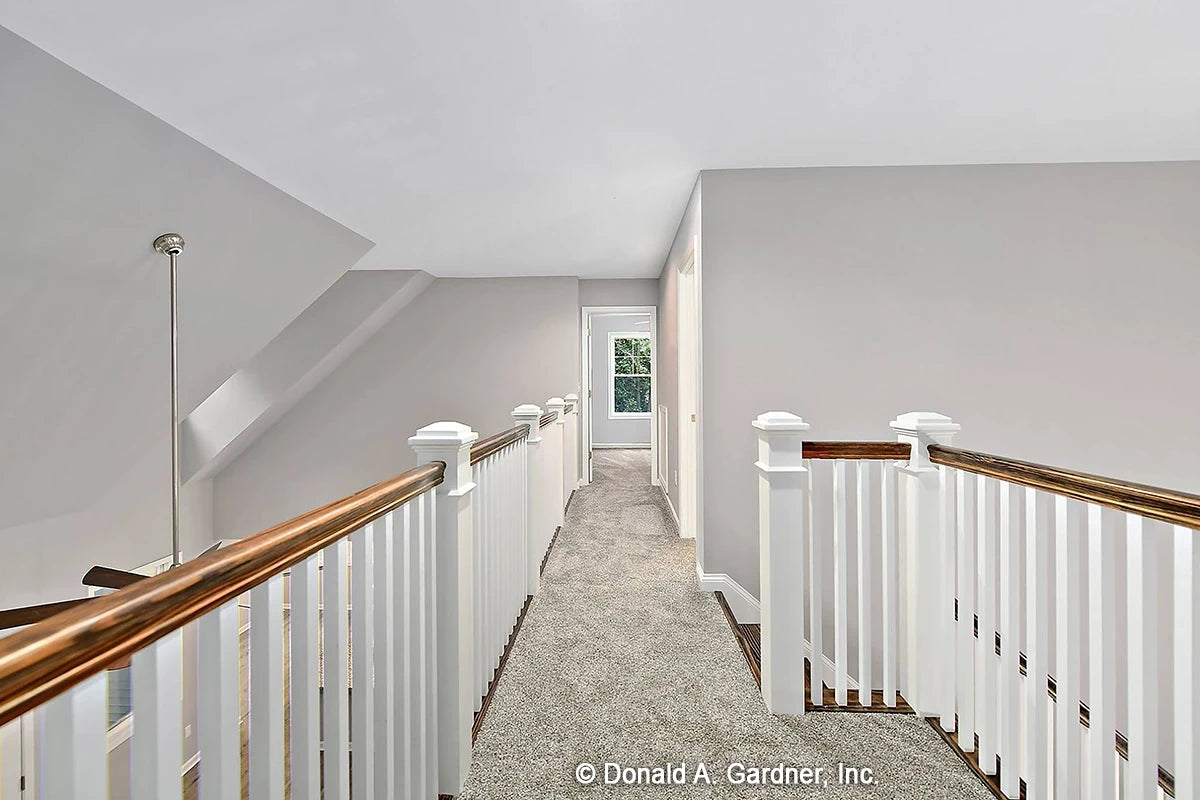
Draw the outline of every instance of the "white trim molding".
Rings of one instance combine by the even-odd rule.
[[[756,598],[726,573],[706,573],[702,571],[701,566],[697,563],[696,570],[699,588],[703,591],[712,593],[720,590],[739,624],[758,624],[760,620],[760,607],[758,599]]]
[[[650,449],[650,442],[632,443],[605,443],[593,442],[592,449]]]
[[[680,530],[680,523],[678,515],[667,491],[665,484],[660,481],[658,486],[667,507],[670,512],[677,534]]]

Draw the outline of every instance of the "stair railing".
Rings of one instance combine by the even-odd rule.
[[[122,589],[14,621],[41,620],[0,639],[0,740],[9,741],[23,714],[39,729],[40,795],[54,799],[104,796],[109,774],[105,671],[131,659],[133,715],[130,774],[132,800],[182,798],[183,708],[183,629],[195,625],[199,799],[239,797],[244,779],[254,798],[327,798],[370,800],[403,796],[428,800],[462,791],[474,738],[536,581],[562,518],[562,492],[569,469],[560,437],[554,448],[539,449],[541,409],[524,405],[515,411],[516,427],[482,441],[466,425],[444,422],[422,427],[409,441],[422,466],[150,578],[108,569],[89,573],[94,582],[124,584]],[[249,626],[240,630],[239,601],[249,595]],[[13,768],[11,747],[0,751],[0,773]]]
[[[791,413],[771,412],[754,421],[759,437],[762,689],[769,711],[786,714],[851,707],[846,685],[859,687],[858,704],[888,711],[908,705],[940,731],[998,796],[1010,798],[1197,798],[1200,747],[1200,496],[951,447],[958,426],[942,414],[905,413],[891,423],[898,442],[805,442],[806,422]],[[814,491],[814,465],[832,457],[832,491]],[[864,689],[879,689],[883,696],[867,704]],[[882,460],[878,480],[870,473],[870,459]],[[811,699],[805,696],[805,673],[811,673]],[[832,622],[833,643],[821,640]],[[823,590],[823,575],[832,581],[832,591]],[[847,656],[857,643],[857,663]]]

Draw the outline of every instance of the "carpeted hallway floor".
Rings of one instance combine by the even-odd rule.
[[[649,486],[649,450],[596,450],[593,483],[576,494],[544,574],[541,592],[533,601],[479,736],[464,798],[707,797],[776,798],[987,798],[991,796],[924,721],[901,715],[826,713],[782,719],[768,714],[715,598],[697,589],[693,543],[679,539],[657,488]],[[690,782],[698,762],[704,762],[713,784],[604,786],[604,762],[649,767],[686,762]],[[827,786],[730,786],[725,770],[734,761],[761,768],[781,763],[824,768]],[[837,779],[837,763],[874,769],[874,785],[840,785]],[[581,761],[596,764],[600,775],[592,786],[578,783],[575,770]]]

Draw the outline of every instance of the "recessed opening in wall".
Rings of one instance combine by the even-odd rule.
[[[657,401],[655,350],[656,307],[651,306],[632,307],[587,307],[583,309],[581,353],[583,395],[581,399],[581,424],[584,480],[590,481],[593,448],[646,448],[651,450],[651,484],[657,484],[657,420],[654,411]]]

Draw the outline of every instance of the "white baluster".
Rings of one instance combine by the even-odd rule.
[[[1200,753],[1200,545],[1197,541],[1197,532],[1181,526],[1174,526],[1174,592],[1175,746],[1174,769],[1176,798],[1200,797],[1200,777],[1198,773],[1196,753]]]
[[[494,517],[492,511],[492,501],[495,487],[492,478],[493,459],[490,457],[481,462],[481,477],[474,500],[480,505],[480,530],[475,534],[482,539],[482,565],[479,571],[480,577],[479,593],[483,596],[482,611],[482,618],[480,626],[481,636],[478,642],[483,664],[482,685],[485,693],[491,679],[493,626],[492,621],[494,601],[491,584],[494,574],[493,550],[494,544]]]
[[[960,427],[947,416],[930,412],[911,412],[899,416],[889,424],[901,442],[911,447],[909,462],[898,469],[901,535],[900,540],[902,617],[901,660],[903,665],[901,674],[907,685],[906,698],[919,716],[938,716],[946,706],[945,693],[953,691],[953,639],[945,640],[953,615],[953,577],[946,574],[946,548],[942,532],[943,511],[939,495],[939,471],[929,460],[928,447],[934,444],[949,445]]]
[[[484,642],[486,598],[484,590],[484,574],[486,570],[486,563],[484,557],[484,545],[486,534],[486,524],[483,501],[487,490],[483,480],[483,462],[473,466],[473,480],[476,484],[472,505],[474,552],[473,568],[475,592],[474,596],[474,640],[478,645],[474,648],[472,665],[474,688],[473,693],[474,711],[479,712],[486,690],[486,658]]]
[[[873,640],[872,635],[873,627],[871,590],[873,586],[872,534],[870,520],[869,493],[869,475],[871,462],[865,459],[857,461],[857,544],[858,566],[857,588],[858,592],[859,704],[864,707],[871,706]]]
[[[804,568],[803,551],[809,511],[809,475],[803,457],[803,436],[810,426],[799,417],[786,412],[769,412],[758,417],[752,424],[758,430],[759,458],[755,465],[759,471],[759,515],[761,620],[761,683],[764,702],[771,713],[803,715],[805,711],[804,667]],[[814,673],[814,680],[819,680],[819,673]]]
[[[354,795],[359,798],[369,798],[375,795],[376,764],[374,678],[373,674],[375,609],[374,600],[375,561],[374,538],[370,524],[352,533],[350,537],[351,557],[351,621],[350,636],[352,661],[351,700],[351,734],[353,781]]]
[[[540,574],[539,570],[541,558],[538,548],[542,526],[541,518],[542,508],[542,485],[540,476],[542,453],[545,445],[540,433],[539,421],[542,411],[537,405],[525,404],[513,409],[512,416],[516,425],[529,425],[529,432],[525,440],[526,454],[526,483],[524,564],[525,596],[537,595],[540,585]]]
[[[1158,583],[1154,552],[1149,534],[1144,530],[1143,519],[1135,514],[1126,514],[1126,562],[1128,566],[1127,601],[1128,639],[1127,643],[1128,663],[1127,683],[1128,689],[1128,762],[1121,798],[1135,800],[1154,800],[1158,793],[1158,717],[1157,712],[1159,681],[1157,655],[1159,645],[1156,606]]]
[[[41,706],[39,759],[41,796],[45,800],[86,800],[107,797],[108,781],[107,710],[107,672],[101,672]],[[235,713],[233,724],[235,735],[237,720]],[[201,792],[207,792],[202,781]],[[210,793],[201,797],[216,797]]]
[[[1081,765],[1081,728],[1079,717],[1082,675],[1082,621],[1081,574],[1084,532],[1081,516],[1082,508],[1077,502],[1058,495],[1055,500],[1056,583],[1055,626],[1056,651],[1055,668],[1056,689],[1055,710],[1055,737],[1054,800],[1080,800],[1083,775]]]
[[[0,800],[19,799],[21,795],[22,762],[21,755],[21,723],[19,718],[7,724],[0,727]]]
[[[881,592],[883,601],[882,620],[882,684],[885,705],[895,707],[897,703],[898,656],[899,638],[899,604],[898,511],[896,470],[895,463],[891,460],[884,462],[881,475],[881,512],[880,553],[882,573]]]
[[[842,707],[848,703],[848,551],[846,465],[844,459],[836,459],[833,464],[834,520],[833,536],[834,550],[834,571],[835,665],[835,702]]]
[[[435,587],[437,691],[436,714],[438,772],[437,793],[460,795],[469,765],[474,702],[471,672],[473,641],[473,566],[471,493],[474,488],[470,463],[470,446],[478,437],[468,426],[443,421],[420,429],[409,441],[422,463],[440,461],[446,464],[443,482],[436,489],[435,534],[437,545]]]
[[[997,658],[995,650],[997,593],[996,588],[996,508],[997,482],[978,474],[976,478],[977,522],[976,529],[978,537],[977,557],[978,625],[976,659],[978,671],[977,690],[978,762],[982,771],[988,775],[995,775],[998,767],[997,760],[998,717],[997,710]]]
[[[1089,678],[1089,756],[1088,771],[1090,790],[1089,797],[1098,800],[1116,800],[1115,732],[1116,726],[1116,664],[1115,619],[1116,551],[1115,537],[1104,534],[1101,507],[1088,505],[1088,522]]]
[[[1048,763],[1049,755],[1049,702],[1047,684],[1050,650],[1049,629],[1050,615],[1050,545],[1049,499],[1031,488],[1025,488],[1026,600],[1026,649],[1027,663],[1025,689],[1026,710],[1025,723],[1025,740],[1026,764],[1025,775],[1027,800],[1040,800],[1050,797],[1052,792]]]
[[[502,624],[501,638],[505,647],[511,630],[513,597],[512,592],[512,548],[511,544],[512,532],[511,499],[511,466],[513,446],[509,445],[500,453],[501,461],[501,487],[500,492],[501,514],[501,565],[502,571],[501,612]]]
[[[497,664],[501,623],[500,566],[502,529],[500,510],[501,493],[500,476],[500,461],[498,454],[489,459],[489,481],[491,485],[488,504],[490,553],[489,567],[490,589],[491,595],[488,609],[489,615],[489,682],[494,680]]]
[[[824,558],[825,547],[824,536],[818,532],[814,523],[815,504],[809,500],[807,511],[807,528],[809,535],[809,607],[810,611],[809,630],[810,647],[809,662],[810,684],[810,697],[813,705],[822,707],[824,699],[825,671],[823,644],[824,610],[824,592],[823,588],[825,567]],[[809,468],[807,476],[809,498],[813,498],[813,471]]]
[[[137,730],[131,741],[130,787],[132,800],[163,800],[182,797],[180,766],[183,743],[182,678],[182,631],[176,630],[133,656],[131,667],[132,710],[137,723]]]
[[[414,502],[410,501],[393,513],[393,578],[395,585],[393,612],[395,619],[395,634],[391,640],[396,677],[393,691],[395,724],[394,757],[397,792],[401,800],[415,800],[413,793],[413,762],[414,740],[420,736],[420,730],[414,731],[413,691],[412,687],[417,678],[414,669],[414,653],[419,643],[419,632],[412,625],[413,611],[419,584],[413,580],[418,571],[416,565],[416,547],[412,538]]]
[[[395,664],[395,648],[392,640],[402,634],[395,617],[394,524],[394,510],[368,527],[374,559],[374,628],[373,641],[374,701],[375,773],[374,782],[375,800],[391,800],[399,796],[396,771]]]
[[[407,734],[405,740],[408,749],[404,759],[405,767],[404,778],[408,795],[415,800],[423,800],[426,787],[424,771],[425,759],[424,746],[424,658],[423,621],[424,565],[422,560],[423,546],[423,518],[420,500],[415,498],[404,507],[406,585],[405,628],[406,643],[404,684]]]
[[[198,703],[197,736],[202,759],[199,771],[199,800],[222,800],[241,795],[241,737],[239,717],[240,687],[238,605],[233,601],[201,617],[198,623],[198,697],[203,699]]]
[[[999,684],[999,726],[998,747],[1001,790],[1008,798],[1017,798],[1019,794],[1020,766],[1020,721],[1021,717],[1019,657],[1020,645],[1020,552],[1018,538],[1020,534],[1020,510],[1018,506],[1019,490],[1006,482],[1001,482],[999,487],[1000,499],[1000,626],[1001,648]]]
[[[250,679],[249,788],[251,800],[283,800],[284,794],[284,672],[283,649],[283,575],[276,575],[250,591]]]
[[[940,693],[940,726],[947,732],[954,732],[956,728],[955,704],[957,689],[956,684],[957,672],[954,661],[957,648],[955,633],[954,606],[956,593],[955,580],[955,548],[957,540],[953,470],[945,466],[939,466],[939,509],[938,530],[942,560],[941,578],[946,584],[946,593],[948,597],[949,614],[941,614],[940,639],[944,644],[949,663],[945,673],[946,683]]]
[[[348,618],[348,543],[343,539],[323,549],[322,592],[323,611],[322,618],[323,631],[322,644],[324,731],[324,800],[349,800],[349,668],[348,657],[349,641]]]
[[[290,767],[289,783],[293,800],[321,800],[320,762],[319,611],[320,574],[317,556],[313,556],[291,568],[290,581],[291,606],[290,617],[290,702],[291,724]],[[201,764],[201,786],[205,767]]]
[[[975,617],[976,544],[975,487],[977,483],[961,470],[955,470],[956,496],[955,510],[957,541],[957,652],[956,656],[957,712],[957,738],[960,748],[967,752],[975,751],[975,695],[976,643],[974,629]]]
[[[439,513],[434,493],[428,492],[421,496],[424,511],[423,542],[424,581],[422,594],[423,602],[423,695],[422,706],[424,753],[424,797],[435,798],[439,794],[438,785],[439,746],[437,724],[438,681],[437,638],[437,562],[439,555],[437,536],[437,517]]]

